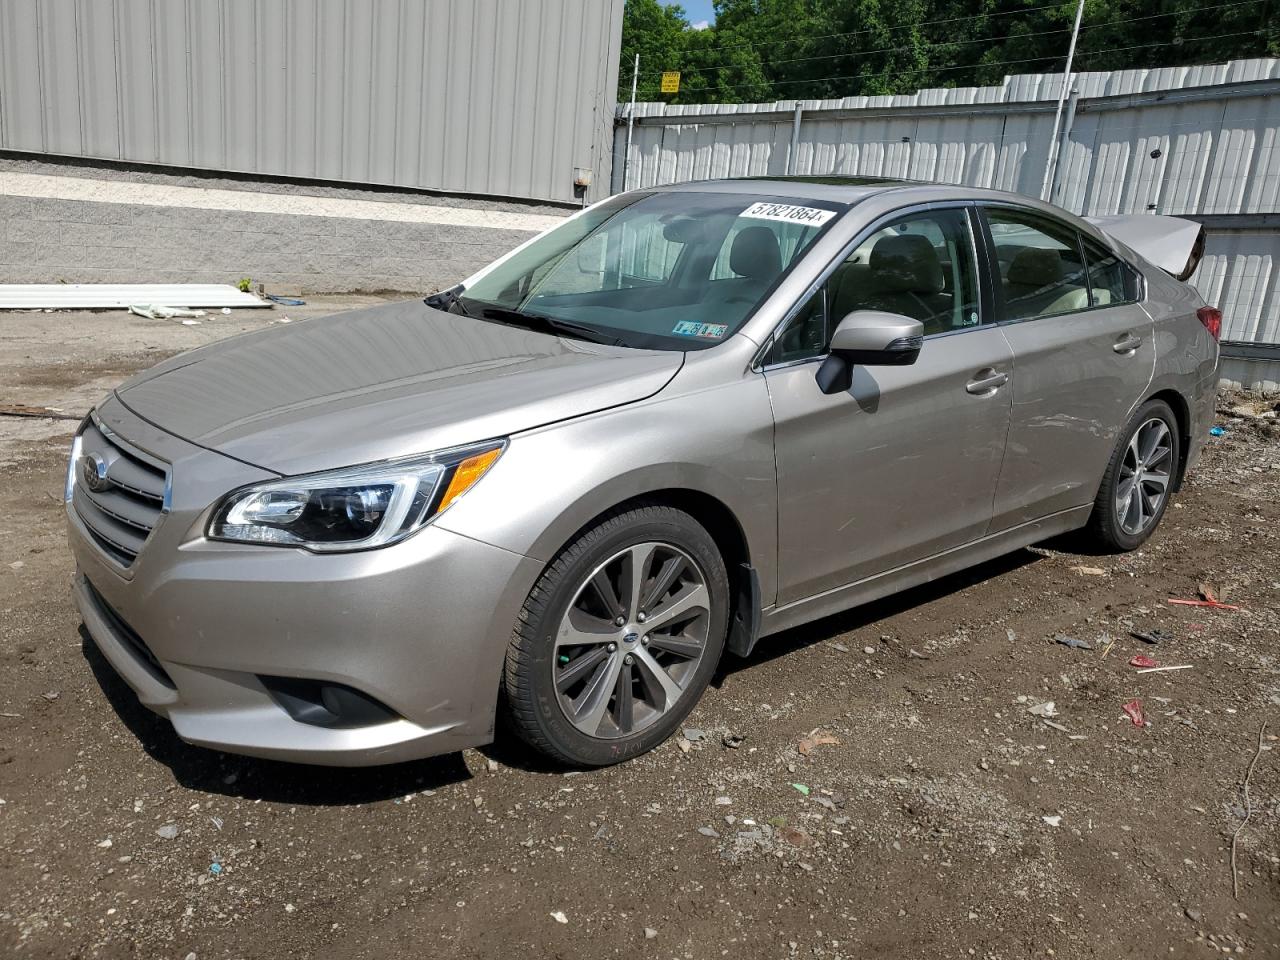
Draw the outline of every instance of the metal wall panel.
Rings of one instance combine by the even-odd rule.
[[[1084,216],[1148,212],[1189,217],[1214,217],[1205,259],[1193,282],[1208,300],[1224,309],[1224,338],[1280,345],[1280,232],[1256,215],[1280,213],[1280,59],[1260,59],[1202,66],[1080,74],[1075,77],[1076,110],[1062,148],[1057,203]],[[958,183],[1041,195],[1062,74],[1008,77],[997,87],[926,90],[910,95],[799,102],[802,115],[794,158],[791,149],[796,102],[690,105],[638,104],[626,187],[631,188],[715,177],[793,173],[867,175]],[[625,130],[620,125],[614,165],[615,189],[622,189]],[[628,105],[621,105],[618,120],[625,121]]]
[[[608,193],[623,0],[1,0],[0,5],[0,149],[241,172],[557,201],[574,201],[574,167],[594,170],[593,199]]]

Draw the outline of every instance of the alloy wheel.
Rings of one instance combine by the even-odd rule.
[[[567,719],[581,732],[603,740],[627,737],[648,727],[672,709],[694,677],[705,653],[711,614],[706,575],[687,553],[667,543],[645,542],[622,549],[596,568],[578,588],[556,634],[553,667],[558,702]]]
[[[1162,418],[1151,418],[1143,423],[1134,433],[1125,452],[1117,478],[1115,499],[1116,513],[1120,526],[1125,533],[1135,535],[1145,532],[1159,515],[1167,497],[1173,468],[1171,431]]]

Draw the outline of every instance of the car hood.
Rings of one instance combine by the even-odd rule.
[[[647,398],[662,389],[682,366],[683,353],[630,349],[560,337],[438,311],[419,301],[407,301],[272,328],[223,341],[179,355],[125,382],[115,391],[122,402],[142,418],[186,440],[280,474],[294,474],[425,452],[510,434]]]

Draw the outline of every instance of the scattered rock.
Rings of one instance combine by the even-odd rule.
[[[176,824],[168,823],[158,828],[155,832],[157,836],[167,840],[172,840],[177,838],[180,832],[180,828]]]
[[[557,923],[566,924],[569,922],[566,914],[562,911],[554,911],[549,914]]]
[[[1094,648],[1088,642],[1080,639],[1063,634],[1059,634],[1054,637],[1055,643],[1075,649],[1091,650]]]
[[[803,848],[811,846],[814,842],[812,837],[802,829],[790,826],[783,826],[778,831],[778,837],[792,846],[799,848]]]
[[[701,741],[705,738],[705,731],[697,728],[689,727],[685,727],[682,731],[684,738],[691,743],[695,743]]]
[[[650,940],[654,939],[658,936],[658,932],[656,929],[649,927],[644,927],[644,936],[646,940]]]
[[[696,829],[698,833],[704,836],[716,839],[720,838],[720,833],[713,828],[708,826],[702,826]]]
[[[797,750],[801,755],[808,756],[816,747],[827,745],[840,745],[839,739],[827,732],[816,731],[798,741]]]
[[[1062,819],[1062,815],[1054,815],[1050,816],[1042,816],[1042,821],[1051,827],[1058,827],[1061,823]]]

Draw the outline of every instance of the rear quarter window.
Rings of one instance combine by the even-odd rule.
[[[1090,305],[1095,307],[1134,302],[1139,298],[1141,283],[1137,271],[1129,264],[1091,239],[1084,238],[1083,243],[1090,287]]]

